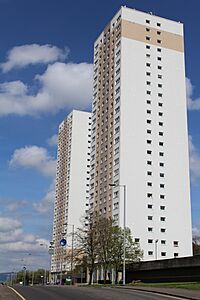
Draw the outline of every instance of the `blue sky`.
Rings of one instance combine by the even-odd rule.
[[[152,12],[157,15],[185,23],[185,44],[188,106],[189,136],[191,164],[191,184],[193,227],[195,234],[200,234],[200,206],[199,202],[200,188],[200,95],[199,72],[200,66],[198,38],[200,33],[200,21],[199,16],[200,2],[193,0],[188,1],[176,0],[161,1],[157,0],[139,0],[131,1],[109,0],[95,1],[41,0],[0,0],[0,39],[1,43],[0,54],[0,252],[0,271],[19,270],[24,263],[30,268],[49,265],[49,258],[45,247],[40,246],[40,243],[47,244],[51,240],[53,191],[55,171],[56,147],[56,135],[59,124],[72,108],[77,108],[90,110],[91,101],[93,42],[108,22],[122,5],[148,12]]]

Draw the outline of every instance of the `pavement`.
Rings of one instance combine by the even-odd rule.
[[[15,292],[11,290],[11,289],[4,285],[0,285],[0,300],[19,300],[19,298],[15,293]]]
[[[187,289],[177,288],[170,288],[152,287],[134,286],[125,286],[123,287],[118,287],[118,288],[135,290],[151,292],[155,293],[160,294],[168,295],[178,297],[185,299],[198,300],[200,300],[200,291],[191,290]]]

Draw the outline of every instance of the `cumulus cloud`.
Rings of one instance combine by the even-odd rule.
[[[45,244],[49,244],[47,240],[43,238],[40,238],[29,233],[25,233],[23,229],[22,224],[19,220],[11,218],[12,217],[0,217],[0,250],[5,251],[35,251],[39,250],[41,251],[40,247],[39,249],[41,243]]]
[[[189,146],[190,160],[190,164],[191,180],[193,184],[196,183],[197,180],[200,176],[200,154],[197,149],[193,143],[192,138],[192,136],[189,136]]]
[[[56,146],[58,142],[58,136],[59,135],[55,134],[54,135],[50,137],[47,141],[48,145],[51,146]]]
[[[0,233],[9,232],[7,231],[12,231],[14,229],[19,229],[17,228],[21,227],[21,223],[17,220],[5,217],[0,217]]]
[[[43,113],[56,113],[61,110],[66,108],[71,109],[73,108],[78,109],[82,109],[86,108],[91,104],[92,94],[92,78],[93,68],[91,64],[83,63],[78,64],[70,63],[57,62],[48,66],[45,72],[41,75],[36,75],[35,79],[39,82],[40,90],[34,95],[30,93],[30,89],[27,85],[20,81],[7,82],[0,84],[0,115],[4,115],[15,114],[23,116],[24,115],[39,115]]]
[[[49,188],[49,189],[46,194],[40,202],[35,202],[33,203],[33,207],[35,210],[36,211],[41,214],[45,214],[51,212],[53,213],[52,210],[53,210],[53,206],[55,197],[55,181],[53,181]]]
[[[56,167],[56,161],[53,157],[49,155],[46,149],[41,147],[35,146],[26,146],[26,147],[18,149],[15,150],[13,154],[9,163],[10,167],[14,167],[33,168],[41,173],[46,176],[53,176],[55,175]]]
[[[189,110],[200,110],[200,97],[199,97],[195,99],[193,99],[194,86],[192,84],[190,79],[186,78],[186,87],[187,101],[187,105]]]
[[[50,63],[61,60],[61,61],[66,59],[69,52],[68,47],[63,50],[58,48],[58,47],[47,44],[45,45],[33,44],[29,44],[31,45],[27,45],[17,46],[11,49],[8,53],[6,62],[1,64],[0,66],[3,72],[7,72],[14,68],[23,68],[29,65],[32,65],[40,63],[45,64]]]

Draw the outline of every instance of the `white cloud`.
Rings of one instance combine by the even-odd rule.
[[[54,135],[50,137],[47,141],[48,145],[51,146],[56,146],[58,142],[58,136],[59,135],[55,134]]]
[[[19,229],[17,228],[21,227],[21,223],[17,220],[5,217],[0,217],[0,233],[4,233],[8,231],[10,231],[14,229]]]
[[[18,149],[15,150],[13,154],[9,163],[11,167],[17,167],[32,168],[38,171],[44,175],[47,176],[53,176],[55,175],[56,167],[56,160],[51,156],[50,156],[45,148],[34,146],[26,146],[26,147]]]
[[[200,154],[197,149],[193,143],[192,138],[192,136],[189,136],[189,146],[190,160],[190,164],[191,180],[193,184],[196,183],[197,180],[200,176]]]
[[[16,268],[17,272],[24,264],[30,269],[35,269],[39,267],[49,267],[49,255],[47,251],[48,249],[49,241],[45,238],[24,231],[22,223],[19,220],[12,217],[0,217],[0,248],[1,258],[0,256],[1,271],[12,271]],[[41,246],[42,243],[45,246]]]
[[[55,181],[53,181],[49,188],[49,189],[46,194],[40,202],[37,202],[33,203],[33,208],[38,212],[41,214],[45,214],[50,212],[54,213],[52,212],[55,196]]]
[[[186,78],[186,87],[187,101],[187,105],[189,110],[200,110],[200,98],[193,99],[194,86],[192,84],[190,79]]]
[[[56,62],[56,63],[49,65],[46,70],[42,75],[36,75],[36,79],[39,83],[40,88],[35,95],[29,94],[30,88],[21,81],[6,82],[0,85],[0,115],[4,115],[15,114],[23,116],[24,115],[39,115],[43,113],[56,113],[63,109],[85,109],[91,104],[92,94],[92,78],[93,68],[91,64],[83,63],[78,64],[70,63],[66,64],[61,62]]]
[[[3,72],[7,72],[14,68],[22,68],[27,66],[36,64],[41,63],[45,64],[54,62],[59,60],[63,60],[67,58],[69,51],[67,48],[64,50],[58,48],[58,47],[47,44],[46,45],[30,44],[31,45],[27,45],[17,46],[11,49],[8,53],[6,62],[1,64],[0,66]]]

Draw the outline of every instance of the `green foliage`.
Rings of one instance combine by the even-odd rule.
[[[109,218],[105,218],[96,213],[94,215],[90,215],[87,227],[84,226],[76,232],[76,243],[77,241],[76,249],[80,249],[77,252],[77,262],[79,259],[79,264],[89,269],[90,280],[89,283],[91,283],[92,277],[94,270],[97,266],[102,266],[104,271],[104,283],[106,282],[107,274],[107,270],[110,268],[114,268],[117,274],[121,267],[123,262],[124,256],[124,230],[118,226],[115,226],[113,220]],[[126,264],[138,261],[142,258],[143,254],[140,248],[138,243],[133,242],[132,234],[129,228],[126,228],[125,233],[125,252]],[[118,281],[118,277],[116,275],[116,282]]]

